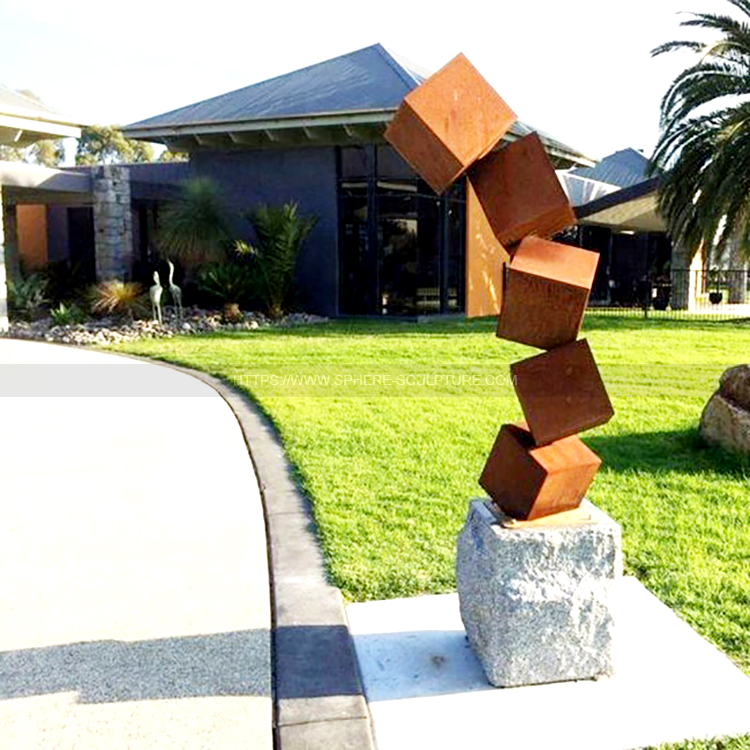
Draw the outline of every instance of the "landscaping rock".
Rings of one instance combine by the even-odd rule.
[[[720,380],[720,386],[719,391],[724,397],[743,409],[750,411],[750,365],[746,364],[742,364],[730,368],[723,373]]]
[[[261,313],[253,312],[243,313],[243,321],[223,324],[220,311],[209,311],[194,307],[185,309],[181,320],[170,311],[165,311],[163,324],[153,320],[134,320],[124,322],[115,318],[109,317],[88,320],[84,323],[65,325],[55,325],[50,317],[32,322],[18,321],[11,322],[9,331],[3,335],[13,338],[38,340],[75,345],[103,345],[141,339],[171,337],[175,335],[193,335],[223,330],[256,330],[273,326],[284,327],[324,323],[329,319],[319,316],[302,313],[295,313],[277,320],[271,320]]]
[[[717,391],[708,402],[701,417],[700,426],[700,434],[709,443],[721,446],[728,450],[750,455],[750,410],[743,409],[732,400],[730,400]]]
[[[585,500],[581,507],[590,513],[593,522],[589,524],[506,528],[501,524],[504,517],[489,501],[473,500],[457,545],[457,584],[461,616],[471,645],[482,665],[488,680],[497,687],[519,686],[598,677],[613,673],[612,648],[614,629],[611,595],[614,582],[622,574],[621,527]]]

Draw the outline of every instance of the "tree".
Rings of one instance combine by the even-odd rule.
[[[666,220],[672,240],[693,250],[702,245],[709,256],[721,254],[732,241],[744,257],[750,257],[750,103],[746,96],[750,91],[750,0],[726,0],[741,14],[742,18],[708,13],[692,13],[680,23],[683,27],[706,30],[719,38],[707,43],[694,40],[669,41],[651,51],[653,56],[676,51],[689,51],[698,59],[674,79],[661,102],[660,135],[652,160],[652,173],[662,172],[658,201],[659,210]]]
[[[62,163],[65,157],[64,145],[62,139],[39,141],[28,148],[17,148],[5,145],[0,145],[0,161],[17,161],[41,165],[49,167],[57,167]],[[40,97],[30,90],[22,89],[16,92],[43,105]]]
[[[83,128],[78,144],[76,156],[76,165],[89,166],[100,164],[112,164],[126,162],[149,162],[153,160],[153,147],[149,143],[127,139],[117,126],[95,125]]]
[[[226,247],[231,238],[230,220],[221,195],[215,183],[208,178],[194,178],[183,183],[180,196],[166,207],[161,216],[158,234],[158,242],[161,252],[165,257],[178,259],[189,268],[205,262],[216,262],[226,260]]]
[[[161,154],[158,160],[160,162],[182,162],[189,161],[189,154],[182,152],[173,152],[166,149]]]
[[[65,156],[65,149],[62,140],[42,140],[32,145],[27,151],[28,157],[27,161],[51,168],[60,166],[64,160]]]
[[[25,161],[26,154],[25,149],[17,148],[6,145],[0,144],[0,161],[17,162],[21,162]]]

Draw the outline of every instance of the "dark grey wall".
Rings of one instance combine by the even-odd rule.
[[[50,262],[66,260],[69,258],[69,247],[67,205],[57,205],[51,204],[47,206],[47,227],[48,249],[48,259]]]
[[[317,224],[305,242],[298,262],[297,279],[301,294],[301,301],[307,311],[325,315],[336,315],[338,306],[337,231],[337,194],[335,149],[330,147],[275,150],[241,151],[224,152],[218,151],[193,152],[190,163],[196,175],[213,178],[219,185],[230,208],[236,211],[246,211],[261,203],[280,205],[292,201],[298,203],[300,213],[317,215]],[[243,220],[236,225],[238,236],[252,240],[249,222]]]

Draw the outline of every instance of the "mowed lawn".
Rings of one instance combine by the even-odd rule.
[[[326,325],[146,341],[119,346],[119,350],[165,359],[216,374],[244,388],[273,420],[314,508],[333,581],[351,601],[451,591],[454,587],[455,538],[463,522],[469,500],[483,493],[476,482],[500,425],[523,417],[508,376],[508,364],[538,352],[495,338],[492,320],[421,323],[337,321]],[[616,410],[613,421],[582,436],[605,462],[587,496],[622,524],[626,571],[637,576],[648,588],[750,672],[750,462],[703,445],[697,434],[698,419],[724,368],[750,360],[750,326],[742,324],[688,323],[588,316],[583,331],[592,348]]]

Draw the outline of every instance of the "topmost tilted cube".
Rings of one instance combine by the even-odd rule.
[[[385,138],[432,188],[439,195],[468,169],[472,163],[486,154],[494,147],[517,119],[516,115],[472,65],[463,54],[460,54],[406,96],[386,131]]]

